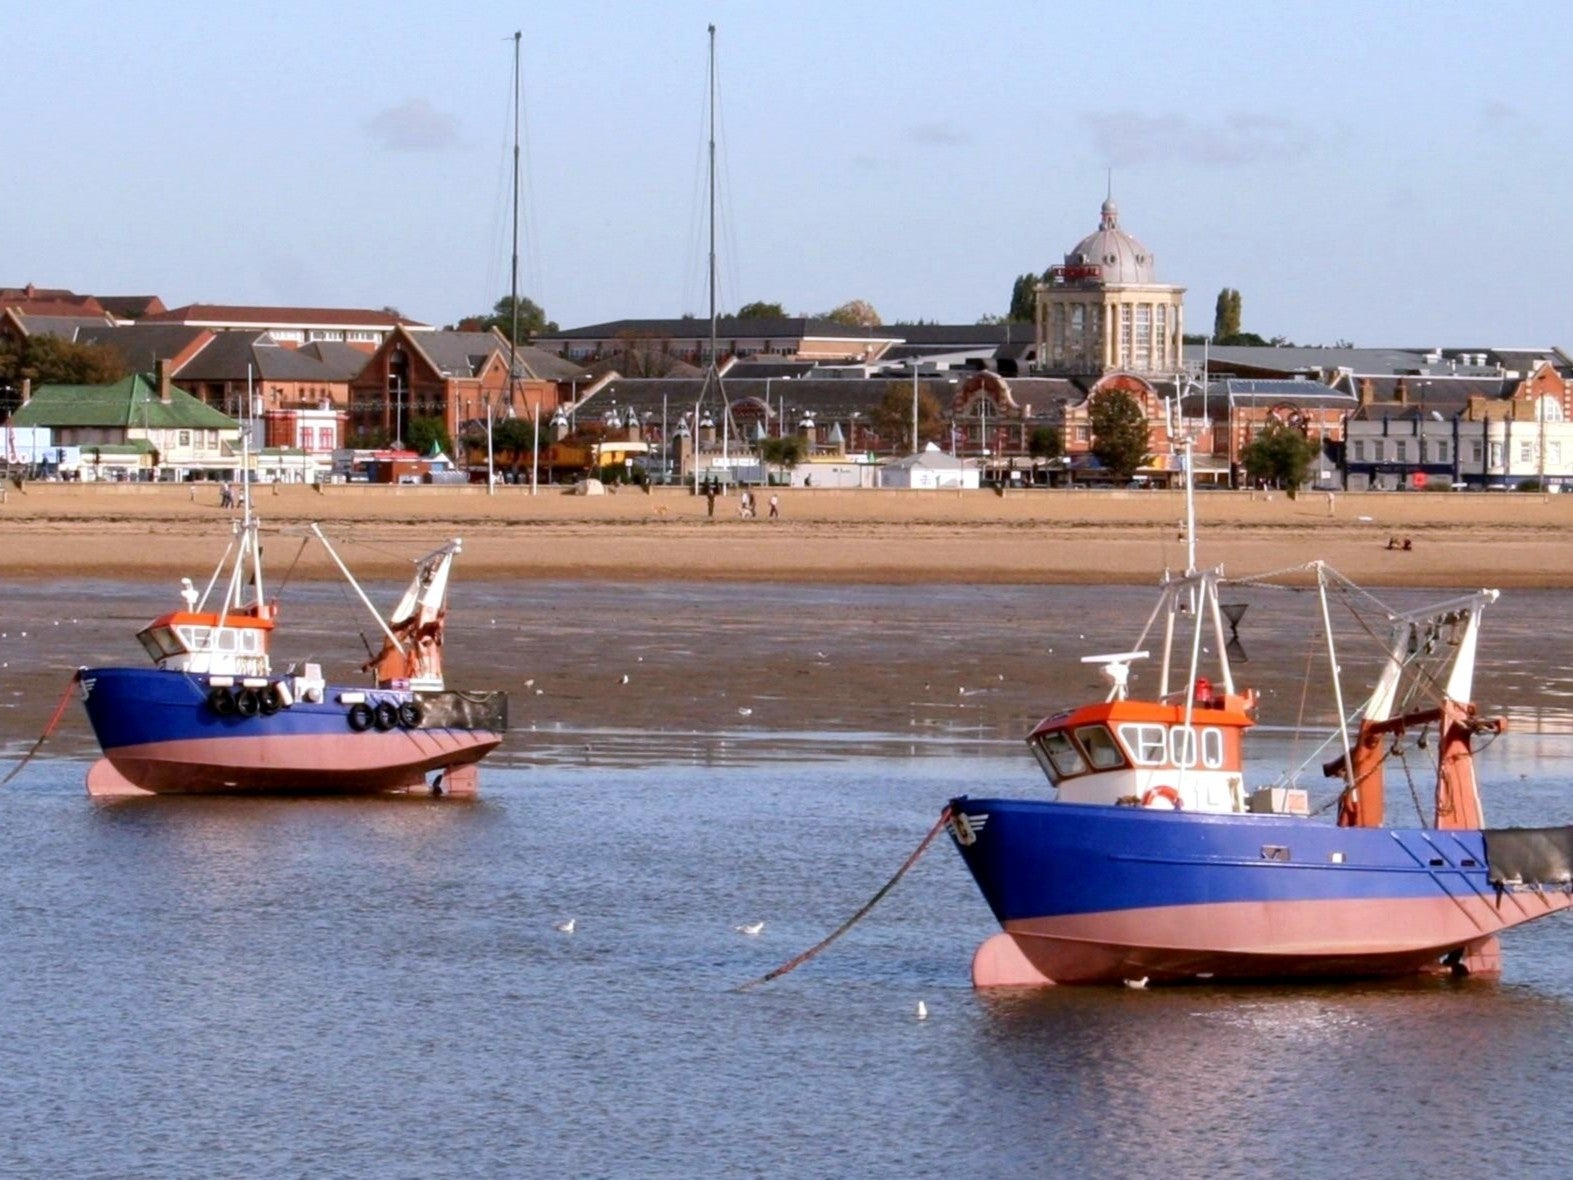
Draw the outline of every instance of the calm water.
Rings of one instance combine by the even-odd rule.
[[[730,693],[708,723],[649,730],[641,714],[598,714],[587,692],[486,634],[458,630],[454,649],[485,644],[505,680],[548,685],[485,780],[480,803],[174,801],[94,806],[81,795],[83,734],[67,732],[7,790],[1,836],[0,1173],[26,1176],[991,1175],[1382,1175],[1428,1166],[1526,1176],[1564,1175],[1562,1139],[1573,1112],[1565,1061],[1573,1027],[1573,923],[1555,918],[1507,935],[1503,981],[1289,989],[1067,990],[1006,998],[972,992],[967,963],[992,922],[953,851],[939,842],[874,914],[818,959],[765,988],[735,990],[824,935],[872,894],[927,831],[944,799],[959,790],[1034,790],[1038,773],[1008,729],[1026,706],[1012,698],[962,717],[937,690],[890,692],[901,704],[836,702],[837,725],[769,715],[780,686],[708,681],[672,708]],[[809,646],[923,664],[956,679],[1034,629],[1115,637],[1141,593],[1058,590],[1047,613],[1039,590],[996,588],[940,641],[905,623],[962,591],[878,588],[751,591],[747,610],[729,604],[736,587],[581,590],[569,610],[551,588],[484,589],[485,619],[517,593],[558,602],[552,633],[576,629],[601,668],[640,638],[649,663],[694,641],[673,611],[659,628],[633,627],[650,595],[679,598],[727,633],[744,660],[766,661],[772,629],[747,620],[814,620]],[[1566,616],[1567,596],[1529,596],[1491,620],[1492,683],[1522,702],[1520,730],[1482,756],[1492,822],[1556,822],[1573,815],[1563,659],[1545,660],[1545,618]],[[52,611],[144,616],[145,590],[105,584],[72,603],[27,590],[9,599],[0,625],[51,628],[35,652],[69,667],[79,656],[55,648]],[[14,645],[0,680],[5,767],[36,734],[60,690],[53,674],[20,700]],[[103,647],[130,659],[125,620],[104,625]],[[617,638],[596,647],[585,618],[618,618]],[[1267,756],[1304,755],[1290,733],[1269,734]],[[862,635],[868,610],[896,630],[881,643]],[[1251,655],[1290,641],[1266,627]],[[744,938],[733,927],[763,918],[764,934]]]

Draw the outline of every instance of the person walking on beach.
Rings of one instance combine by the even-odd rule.
[[[232,488],[228,481],[221,481],[220,488],[220,508],[233,508],[234,504],[234,498]]]
[[[769,501],[769,519],[774,520],[779,519],[779,499],[776,494],[772,494]]]
[[[705,485],[705,493],[707,501],[707,507],[708,517],[713,519],[715,512],[715,502],[717,491],[714,481],[707,481]]]

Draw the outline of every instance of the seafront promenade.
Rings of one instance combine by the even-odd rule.
[[[756,518],[742,519],[735,496],[708,501],[680,487],[576,497],[559,488],[465,487],[340,485],[261,487],[253,497],[264,524],[292,533],[317,520],[331,536],[360,541],[354,567],[373,576],[397,576],[407,567],[395,557],[452,535],[464,538],[463,575],[466,579],[658,578],[668,580],[989,583],[1146,583],[1185,562],[1183,494],[1177,491],[951,491],[779,489],[781,519],[768,520],[764,495]],[[1384,585],[1573,587],[1573,496],[1503,493],[1302,494],[1207,491],[1196,494],[1200,562],[1238,573],[1278,569],[1320,557],[1363,584]],[[165,579],[208,567],[231,510],[220,508],[218,485],[96,485],[33,483],[7,489],[0,511],[0,577],[98,576]],[[293,576],[315,578],[330,572],[318,546],[308,546]],[[294,557],[292,548],[269,556],[272,569]]]

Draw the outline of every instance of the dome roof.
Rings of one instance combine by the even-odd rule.
[[[1081,240],[1065,257],[1065,267],[1072,268],[1096,266],[1101,268],[1101,279],[1104,284],[1150,284],[1156,282],[1152,255],[1137,239],[1119,228],[1117,207],[1111,198],[1102,203],[1099,229]]]

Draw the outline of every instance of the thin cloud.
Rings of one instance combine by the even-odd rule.
[[[1500,127],[1518,122],[1520,118],[1520,111],[1515,107],[1499,100],[1493,100],[1487,102],[1482,108],[1481,117],[1484,124],[1488,127]]]
[[[402,152],[435,152],[444,150],[458,143],[458,124],[453,117],[433,109],[424,99],[410,99],[398,105],[388,108],[364,122],[363,129],[386,150]]]
[[[1297,157],[1316,144],[1316,137],[1309,129],[1283,118],[1246,114],[1233,115],[1212,126],[1177,116],[1152,116],[1130,111],[1090,113],[1084,117],[1099,152],[1115,167],[1157,163],[1192,163],[1217,168],[1231,168]]]
[[[910,137],[918,143],[931,146],[949,146],[964,145],[970,143],[970,137],[965,133],[955,128],[943,124],[933,123],[916,124],[908,129]]]

